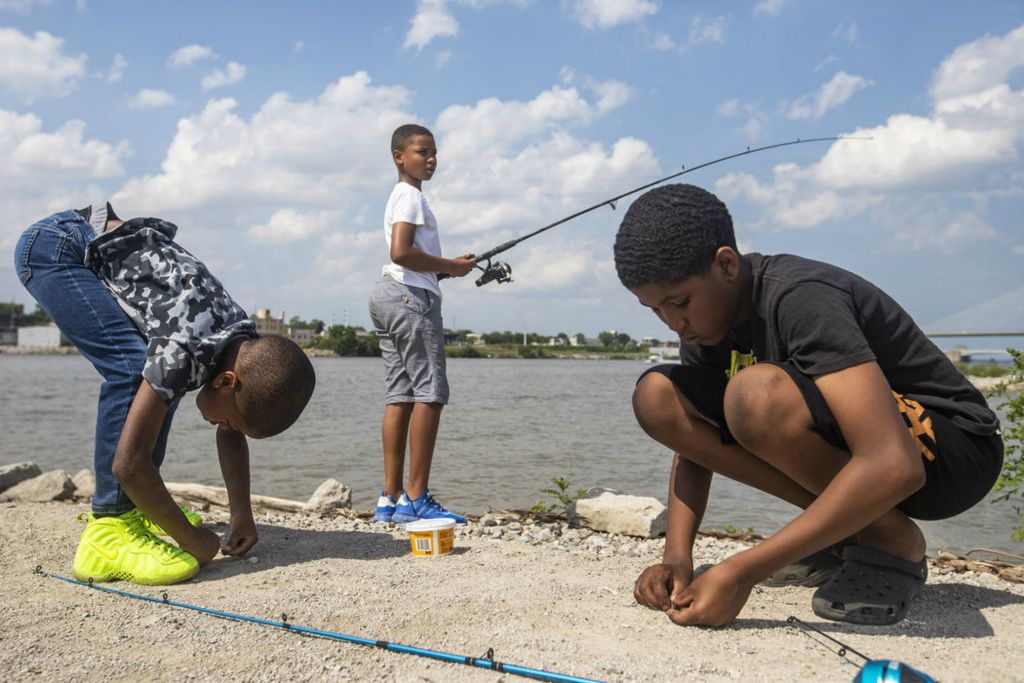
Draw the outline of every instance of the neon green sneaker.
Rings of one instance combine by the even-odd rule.
[[[137,508],[119,516],[95,518],[90,512],[85,515],[87,524],[80,541],[73,564],[72,575],[80,581],[103,581],[124,580],[147,585],[162,585],[178,583],[194,576],[200,570],[197,560],[186,552],[157,538],[144,524],[141,513]]]
[[[145,514],[140,511],[140,516],[145,527],[158,536],[168,536],[167,532],[162,529],[158,524],[148,518]],[[191,525],[198,528],[203,525],[203,518],[197,513],[183,506],[179,506]]]

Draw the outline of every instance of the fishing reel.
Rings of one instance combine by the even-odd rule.
[[[493,264],[488,259],[486,267],[480,267],[483,273],[476,281],[476,286],[480,287],[492,281],[497,281],[499,284],[504,283],[512,282],[512,270],[509,264],[495,261]]]

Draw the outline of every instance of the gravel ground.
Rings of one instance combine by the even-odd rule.
[[[659,559],[662,541],[639,541],[551,524],[537,525],[488,517],[457,532],[455,554],[435,559],[412,557],[403,529],[340,516],[277,514],[258,516],[261,540],[248,559],[218,558],[190,582],[165,588],[105,584],[124,590],[227,611],[278,621],[283,613],[296,625],[478,657],[492,647],[497,661],[594,679],[650,681],[663,680],[851,680],[859,667],[786,623],[789,614],[811,623],[870,657],[901,660],[943,681],[1024,680],[1024,587],[988,575],[956,574],[933,565],[929,583],[904,622],[890,627],[860,627],[819,620],[809,608],[813,588],[757,588],[736,622],[722,629],[683,628],[633,602],[632,585],[640,570]],[[0,669],[4,680],[249,680],[516,681],[521,677],[324,639],[99,592],[32,573],[36,566],[67,577],[81,527],[74,518],[86,505],[49,503],[0,505],[0,566],[6,579],[0,586]],[[697,550],[698,563],[715,563],[743,546],[734,541],[700,537]],[[224,513],[208,512],[205,520],[218,532],[226,530]]]

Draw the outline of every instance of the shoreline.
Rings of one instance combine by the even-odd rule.
[[[352,512],[325,513],[267,512],[256,516],[261,540],[247,558],[217,558],[191,580],[170,587],[146,587],[121,582],[104,585],[120,590],[274,621],[286,612],[289,623],[474,657],[493,647],[497,661],[600,680],[850,680],[859,666],[830,652],[785,621],[792,614],[874,658],[898,659],[941,680],[1005,680],[1007,672],[1024,670],[1024,654],[1017,641],[1024,628],[1024,584],[1012,584],[988,574],[959,573],[934,561],[923,594],[912,603],[907,620],[889,627],[863,627],[820,620],[809,609],[813,589],[756,587],[736,622],[719,629],[681,627],[634,602],[631,586],[641,570],[660,559],[660,543],[566,527],[558,522],[528,523],[494,514],[457,530],[454,553],[434,559],[412,557],[404,530],[394,525],[373,525]],[[0,666],[11,680],[83,680],[116,676],[134,680],[226,679],[291,680],[515,681],[518,677],[317,638],[305,638],[278,628],[229,621],[166,606],[98,592],[31,573],[34,567],[67,576],[81,526],[73,517],[88,507],[80,503],[0,504],[0,535],[11,552],[0,554],[6,593],[24,598],[0,601]],[[695,545],[695,565],[710,565],[747,546],[740,541],[701,535]],[[227,513],[213,509],[203,512],[206,524],[219,533],[226,532]]]

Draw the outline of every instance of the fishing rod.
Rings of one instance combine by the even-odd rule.
[[[874,660],[852,648],[830,635],[794,616],[788,616],[787,623],[801,629],[802,633],[815,640],[809,631],[812,631],[834,643],[839,647],[836,654],[849,660],[847,654],[852,653],[863,660],[863,664],[854,679],[853,683],[935,683],[934,679],[930,676],[901,662],[893,660]]]
[[[305,635],[309,635],[406,654],[412,654],[445,662],[459,664],[556,683],[600,683],[600,681],[495,661],[493,648],[489,648],[483,657],[476,658],[442,651],[416,647],[382,640],[375,640],[324,630],[306,627],[290,623],[286,614],[282,614],[279,622],[170,600],[166,592],[159,597],[148,596],[97,585],[91,579],[87,582],[44,571],[41,565],[37,565],[33,573],[42,576],[61,580],[72,584],[143,601],[176,607],[237,621],[254,623],[283,629]]]
[[[679,171],[583,209],[522,236],[508,241],[475,257],[474,262],[476,268],[484,272],[475,282],[478,287],[493,281],[503,283],[512,282],[512,268],[507,262],[492,261],[493,257],[532,237],[604,206],[609,206],[614,210],[618,201],[628,196],[675,178],[715,164],[746,155],[781,147],[815,142],[847,140],[870,140],[870,137],[833,136],[795,140],[758,147],[729,155],[688,168]],[[478,265],[485,260],[486,266]],[[440,274],[439,280],[446,275]]]

